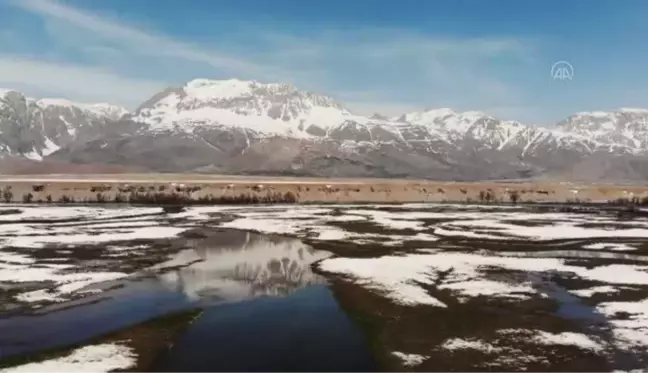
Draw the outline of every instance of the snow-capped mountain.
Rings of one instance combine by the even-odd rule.
[[[611,113],[618,132],[610,136],[612,129],[608,125],[601,130],[594,129],[600,118],[592,114],[577,122],[583,127],[563,125],[550,129],[525,124],[510,120],[501,120],[478,111],[458,112],[447,108],[408,113],[391,119],[378,115],[368,117],[355,114],[328,96],[302,91],[288,84],[264,84],[253,81],[196,79],[179,88],[171,88],[155,96],[144,104],[129,117],[132,121],[145,124],[148,132],[165,132],[172,131],[187,134],[215,131],[232,131],[245,135],[247,144],[251,138],[283,137],[308,140],[332,140],[344,142],[350,147],[349,142],[365,144],[397,143],[409,147],[450,145],[455,147],[469,141],[475,146],[500,151],[514,149],[523,157],[547,146],[554,148],[566,147],[587,153],[601,149],[623,151],[638,151],[644,148],[646,126],[637,120],[646,118],[639,110]]]
[[[340,104],[329,97],[313,93],[300,91],[288,84],[263,84],[253,81],[227,80],[219,81],[203,79],[196,79],[179,88],[171,88],[155,96],[145,103],[132,114],[131,120],[149,125],[151,130],[157,131],[174,130],[186,132],[200,126],[209,127],[235,127],[254,131],[260,134],[281,135],[306,138],[323,134],[332,128],[346,121],[358,121],[366,124],[368,118],[352,114]]]
[[[119,119],[127,113],[126,109],[107,104],[82,104],[60,99],[34,99],[15,91],[0,89],[0,152],[5,156],[19,156],[35,160],[39,160],[59,149],[77,140],[83,140],[103,134],[105,125]]]
[[[173,87],[158,93],[131,113],[117,107],[80,105],[58,100],[29,100],[16,93],[4,93],[5,101],[29,114],[21,116],[0,107],[0,114],[18,130],[45,134],[32,141],[21,140],[23,148],[5,147],[9,153],[44,156],[54,149],[62,148],[48,157],[58,161],[90,164],[103,163],[136,166],[157,171],[186,171],[324,176],[405,177],[453,179],[517,178],[545,174],[566,173],[575,177],[585,168],[598,167],[602,159],[623,158],[629,174],[641,175],[636,165],[648,158],[648,110],[636,109],[575,114],[548,129],[511,120],[502,120],[478,111],[461,112],[446,108],[425,110],[388,118],[378,114],[367,116],[355,114],[341,103],[325,95],[302,91],[288,84],[265,84],[254,81],[194,79],[181,87]],[[605,178],[607,165],[597,171],[598,178]],[[619,167],[615,166],[615,178]]]
[[[611,151],[622,151],[638,153],[644,152],[648,150],[648,110],[644,109],[636,109],[622,108],[617,111],[611,112],[585,112],[575,114],[558,123],[557,127],[566,132],[583,136],[610,148]]]
[[[400,122],[421,126],[432,132],[441,134],[449,141],[460,141],[470,138],[481,142],[486,146],[500,150],[508,144],[518,143],[520,141],[530,139],[538,128],[513,121],[502,121],[478,111],[458,112],[448,108],[443,108],[407,113],[395,119]]]

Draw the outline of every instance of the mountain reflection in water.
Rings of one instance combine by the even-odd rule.
[[[286,296],[303,287],[324,282],[322,278],[311,272],[311,264],[316,261],[328,257],[329,253],[316,250],[298,240],[274,236],[266,236],[252,233],[236,231],[226,231],[204,239],[196,240],[190,243],[193,248],[178,252],[169,263],[194,263],[173,271],[158,275],[159,279],[168,289],[184,293],[190,301],[237,301],[262,296]]]
[[[179,251],[166,262],[143,271],[141,276],[129,277],[119,281],[119,286],[76,300],[41,308],[37,313],[30,315],[18,315],[0,318],[0,358],[23,353],[33,353],[41,350],[80,342],[96,336],[137,324],[151,318],[191,308],[217,306],[221,303],[228,303],[266,296],[284,299],[293,292],[311,285],[325,283],[324,279],[314,274],[310,266],[314,261],[330,256],[327,252],[317,251],[295,239],[235,231],[220,230],[205,232],[209,237],[186,240],[183,245],[190,248]]]

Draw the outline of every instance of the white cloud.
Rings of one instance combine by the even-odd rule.
[[[432,37],[399,30],[358,29],[341,32],[323,31],[301,36],[273,31],[262,25],[252,25],[246,34],[257,42],[235,46],[221,42],[204,46],[181,40],[136,26],[115,18],[97,14],[51,0],[11,0],[14,7],[42,17],[54,49],[60,46],[64,58],[75,53],[86,57],[85,64],[45,62],[34,57],[21,61],[0,52],[0,68],[8,67],[0,73],[0,84],[26,84],[73,99],[83,97],[129,104],[144,101],[155,90],[169,82],[178,82],[198,77],[230,77],[292,83],[301,88],[332,95],[363,113],[376,111],[390,115],[431,106],[478,107],[520,106],[521,93],[514,86],[496,78],[491,60],[502,56],[524,62],[533,54],[528,44],[512,38],[454,38]],[[138,74],[151,77],[152,81],[129,78]],[[359,96],[355,94],[355,90],[366,92]]]
[[[39,14],[44,17],[63,21],[67,24],[76,26],[103,38],[119,42],[122,47],[128,49],[131,53],[148,55],[158,57],[177,57],[192,61],[206,63],[216,68],[239,71],[260,76],[271,74],[271,69],[240,58],[223,53],[208,50],[164,36],[142,30],[122,22],[87,12],[50,0],[15,0],[12,4],[27,11]]]
[[[27,93],[39,96],[57,94],[67,98],[84,102],[97,101],[121,104],[132,107],[141,102],[143,97],[147,97],[165,88],[166,84],[162,82],[148,81],[125,77],[101,69],[69,64],[53,63],[14,56],[10,57],[0,55],[0,86],[16,89],[24,87]]]

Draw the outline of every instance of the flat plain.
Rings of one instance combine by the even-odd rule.
[[[172,210],[159,205],[32,203],[0,203],[0,372],[46,371],[169,371],[181,366],[194,371],[572,371],[642,371],[648,364],[648,208],[601,204],[510,204],[512,191],[524,202],[610,201],[619,198],[644,198],[646,191],[640,186],[581,185],[562,183],[447,183],[427,181],[213,177],[193,175],[97,175],[84,179],[71,174],[42,177],[3,177],[0,186],[39,199],[46,193],[70,194],[75,198],[142,188],[143,193],[178,193],[227,195],[237,193],[294,193],[303,204],[194,205]]]
[[[44,201],[48,195],[55,201],[60,200],[63,195],[78,201],[88,201],[97,197],[97,192],[101,193],[102,198],[113,199],[116,195],[129,191],[144,193],[172,193],[177,190],[193,200],[210,196],[215,198],[248,194],[262,196],[272,193],[279,194],[292,193],[298,203],[337,202],[344,203],[363,202],[372,203],[431,202],[511,202],[513,197],[516,202],[605,202],[621,199],[648,198],[648,185],[627,185],[557,182],[512,181],[452,182],[427,180],[385,179],[303,178],[189,174],[135,174],[69,175],[0,175],[0,188],[12,187],[12,202],[24,201],[27,194],[32,194],[33,201]],[[38,184],[43,187],[37,191]]]

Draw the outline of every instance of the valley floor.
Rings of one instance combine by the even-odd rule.
[[[644,208],[620,217],[612,206],[588,207],[532,206],[415,203],[409,204],[317,204],[297,206],[192,206],[181,212],[168,212],[158,206],[33,206],[0,204],[0,373],[53,370],[66,371],[424,371],[580,371],[643,372],[648,363],[648,220]]]
[[[292,194],[297,202],[310,203],[340,202],[347,203],[370,202],[378,203],[421,202],[605,202],[621,199],[648,199],[648,185],[600,184],[561,182],[503,181],[464,182],[394,179],[369,179],[313,178],[186,174],[108,174],[86,175],[57,174],[45,175],[0,175],[0,190],[11,190],[11,195],[3,193],[2,202],[28,202],[70,200],[78,202],[93,200],[99,192],[106,201],[114,200],[117,195],[131,192],[148,193],[165,193],[180,192],[189,199],[233,197],[243,195],[265,196],[270,193],[278,195]]]

